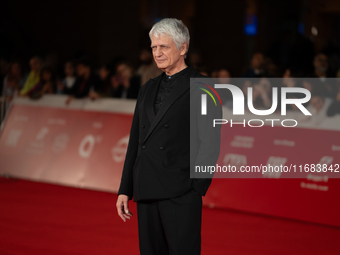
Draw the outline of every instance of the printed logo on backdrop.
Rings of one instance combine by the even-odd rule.
[[[29,146],[26,150],[27,153],[34,154],[43,154],[45,148],[45,144],[44,142],[45,138],[49,132],[49,128],[45,127],[42,127],[38,132],[35,137],[35,140],[31,142]]]
[[[247,136],[235,135],[233,141],[232,139],[231,144],[230,142],[231,147],[246,148],[253,148],[253,144],[255,139],[254,138],[254,137]]]
[[[12,147],[16,147],[19,141],[20,137],[22,133],[22,130],[18,129],[11,129],[9,132],[8,136],[7,136],[5,144],[6,144],[6,146]]]
[[[65,133],[61,133],[56,136],[52,145],[52,151],[55,153],[60,153],[66,149],[69,141],[69,135]]]
[[[328,165],[333,163],[333,157],[331,156],[323,156],[320,160],[318,164],[324,164]]]
[[[124,161],[128,145],[129,139],[129,135],[125,135],[127,136],[122,137],[115,145],[111,150],[112,157],[115,162],[119,163]]]
[[[286,140],[282,140],[276,139],[273,141],[274,145],[283,146],[293,147],[295,146],[295,142],[294,141]]]
[[[96,144],[101,142],[102,140],[102,136],[100,135],[94,136],[96,135],[89,134],[84,137],[81,142],[78,149],[79,156],[83,158],[89,158],[91,155],[94,148]]]
[[[246,155],[236,154],[229,153],[227,154],[226,154],[223,160],[223,163],[224,165],[228,165],[237,166],[235,167],[240,168],[242,166],[246,166],[247,164],[247,159]]]
[[[286,164],[287,160],[287,158],[283,157],[270,156],[268,159],[267,163],[267,167],[269,168],[275,169],[273,168],[283,166]],[[267,171],[263,173],[263,177],[270,178],[280,178],[282,172],[280,171]],[[268,169],[270,170],[272,169]]]

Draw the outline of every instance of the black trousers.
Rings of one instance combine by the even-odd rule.
[[[137,206],[139,239],[140,255],[199,255],[201,252],[201,229],[202,207],[202,196],[193,189],[179,197],[156,201],[138,201]]]

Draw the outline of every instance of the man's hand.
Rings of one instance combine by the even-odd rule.
[[[71,97],[68,97],[65,103],[67,104],[65,105],[69,105],[71,102],[73,98],[73,96],[69,96]]]
[[[132,216],[131,212],[129,211],[128,204],[129,197],[126,195],[121,194],[120,196],[119,194],[116,205],[118,214],[125,223],[126,221],[126,219],[130,219],[130,216]]]

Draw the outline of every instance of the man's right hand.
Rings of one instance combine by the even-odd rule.
[[[125,223],[126,221],[126,219],[130,219],[130,216],[132,216],[131,212],[129,210],[128,205],[129,197],[126,195],[121,194],[120,196],[119,194],[116,205],[118,214]]]

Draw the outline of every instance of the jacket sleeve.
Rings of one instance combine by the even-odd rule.
[[[191,146],[197,146],[198,150],[193,161],[191,161],[195,163],[191,167],[191,176],[193,179],[193,187],[197,192],[203,196],[205,195],[211,183],[214,174],[206,173],[195,173],[195,166],[215,166],[219,156],[220,150],[221,129],[221,125],[217,125],[213,128],[213,119],[222,119],[222,106],[217,102],[216,106],[212,100],[207,100],[207,115],[201,115],[200,98],[200,93],[198,93],[196,98],[194,102],[197,111],[193,114],[196,114],[195,123],[191,123],[191,128],[196,128],[198,137],[193,141],[191,141]]]
[[[139,105],[141,100],[140,93],[139,94],[136,104],[132,123],[130,133],[129,141],[126,155],[122,174],[120,186],[118,193],[118,195],[122,194],[127,195],[131,200],[133,196],[133,168],[137,155],[139,140]]]

